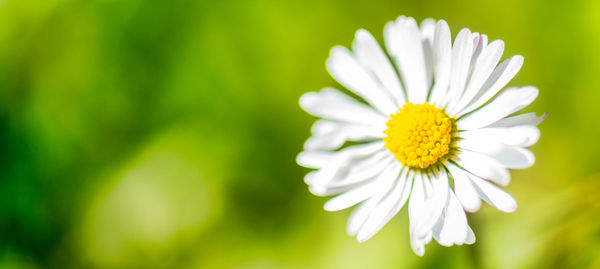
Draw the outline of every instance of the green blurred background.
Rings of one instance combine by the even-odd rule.
[[[62,0],[1,0],[0,5],[0,268],[484,268],[600,268],[600,109],[597,104],[600,99],[600,2],[594,0],[538,1],[296,1],[258,0],[254,1]],[[311,195],[302,181],[307,170],[295,164],[295,156],[301,149],[314,119],[299,109],[298,98],[304,92],[337,85],[323,67],[330,48],[338,44],[349,46],[357,29],[366,28],[380,41],[384,24],[400,15],[414,16],[419,22],[428,17],[447,20],[454,36],[462,26],[506,42],[505,58],[515,54],[525,55],[525,67],[510,85],[535,85],[541,90],[538,100],[525,111],[549,112],[547,120],[541,124],[542,138],[533,149],[538,161],[532,169],[512,172],[513,180],[508,188],[520,205],[516,213],[504,214],[486,205],[479,213],[469,215],[477,236],[476,245],[447,248],[430,243],[423,258],[416,256],[410,248],[406,208],[370,241],[360,244],[344,233],[349,210],[329,214],[321,209],[326,199]]]

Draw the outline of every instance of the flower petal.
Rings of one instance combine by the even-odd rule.
[[[429,102],[435,104],[441,104],[448,90],[448,86],[452,61],[451,56],[452,49],[451,46],[451,36],[449,28],[447,24],[444,20],[439,20],[436,26],[433,49],[433,69],[435,81],[431,94],[429,97]]]
[[[460,135],[463,140],[472,140],[484,146],[492,141],[506,145],[522,147],[528,147],[535,144],[539,140],[540,132],[538,128],[530,125],[518,125],[514,127],[500,128],[498,127],[478,129],[461,132]],[[462,140],[458,142],[461,143]]]
[[[391,218],[393,218],[406,202],[408,199],[412,182],[407,179],[408,169],[405,169],[398,179],[395,186],[390,192],[391,193],[379,203],[369,215],[364,224],[358,233],[357,238],[358,242],[363,242],[367,240],[377,233]]]
[[[379,203],[383,199],[388,195],[389,191],[380,191],[356,207],[348,219],[348,223],[346,227],[346,231],[348,234],[353,236],[356,235],[367,219],[373,210]],[[392,184],[398,180],[398,174],[401,168],[398,164],[396,167],[393,163],[390,167],[396,169],[391,172],[390,178],[394,179],[388,183],[392,183]],[[388,185],[387,190],[391,189],[392,185]]]
[[[414,252],[419,256],[423,256],[425,251],[424,244],[425,246],[425,242],[421,241],[423,240],[415,239],[411,237],[411,246]]]
[[[358,232],[364,223],[366,219],[372,211],[377,205],[378,201],[373,197],[358,205],[353,211],[349,218],[347,223],[346,230],[347,234],[351,236],[355,236]]]
[[[531,167],[535,162],[535,157],[533,153],[527,149],[522,148],[518,147],[514,147],[504,146],[500,150],[493,152],[488,152],[484,154],[493,158],[506,167],[510,169],[525,169]]]
[[[470,70],[469,74],[472,74],[475,66],[476,66],[477,61],[482,52],[487,46],[487,37],[486,35],[482,35],[478,33],[472,33],[473,43],[473,49],[474,47],[472,58],[471,56]]]
[[[510,175],[503,165],[497,161],[483,154],[469,151],[462,151],[458,154],[460,159],[455,162],[459,165],[468,171],[483,178],[490,180],[500,185],[505,186],[510,182]]]
[[[305,150],[313,151],[322,150],[334,150],[339,148],[347,141],[368,141],[382,138],[385,134],[383,132],[384,128],[376,128],[372,126],[359,124],[350,124],[325,120],[317,120],[313,126],[313,135],[305,142],[304,147]]]
[[[351,189],[348,191],[338,195],[333,198],[329,200],[325,203],[324,208],[327,211],[337,211],[345,209],[353,206],[373,196],[379,188],[378,185],[381,185],[382,181],[381,177],[378,177],[378,179],[366,183]]]
[[[492,158],[504,167],[512,169],[523,169],[531,167],[535,161],[535,156],[528,150],[523,148],[504,145],[492,140],[463,139],[457,142],[457,146],[462,149],[480,153]]]
[[[494,207],[501,211],[511,213],[509,212],[514,212],[517,208],[517,204],[513,197],[509,194],[491,183],[469,173],[468,175],[477,191],[478,191],[480,197],[489,204]]]
[[[504,43],[500,40],[496,40],[488,45],[480,54],[473,68],[473,72],[470,77],[468,84],[464,93],[456,105],[451,109],[449,114],[454,117],[468,104],[471,102],[474,97],[480,90],[483,85],[487,80],[498,63],[502,55],[504,48]]]
[[[433,45],[436,22],[435,20],[431,18],[427,18],[422,21],[420,27],[421,36],[424,43],[428,43],[431,45]]]
[[[509,115],[522,109],[532,103],[537,98],[538,92],[537,88],[529,86],[530,87],[514,88],[510,88],[505,90],[501,93],[493,100],[488,104],[480,109],[458,120],[457,124],[460,130],[467,130],[476,129],[487,126]]]
[[[325,187],[318,185],[311,185],[308,187],[310,192],[311,193],[317,196],[324,197],[335,195],[345,192],[346,192],[358,186],[354,185],[353,185],[338,187]],[[306,182],[306,177],[305,180]]]
[[[305,181],[310,187],[311,191],[318,195],[326,193],[331,193],[343,187],[365,181],[370,180],[384,170],[390,163],[395,164],[393,155],[387,150],[382,148],[369,154],[363,155],[359,154],[348,157],[333,155],[333,159],[329,163],[318,170],[310,173],[305,177]],[[352,172],[360,171],[360,173],[352,173]]]
[[[415,174],[411,172],[409,175],[414,177],[414,180],[412,190],[410,197],[408,211],[410,223],[411,231],[413,230],[416,225],[425,213],[425,202],[426,196],[425,198],[424,184],[423,180],[420,174]]]
[[[420,104],[425,102],[430,85],[428,85],[427,80],[425,61],[421,36],[419,29],[413,18],[400,17],[396,22],[388,23],[384,31],[385,41],[388,51],[395,61],[399,69],[407,94],[409,102]]]
[[[417,221],[415,228],[415,234],[418,236],[423,236],[431,231],[436,222],[440,217],[445,206],[446,206],[449,191],[448,176],[445,171],[439,171],[438,174],[431,178],[433,192],[426,198],[425,207],[423,218]],[[423,175],[424,178],[428,176]]]
[[[395,165],[399,165],[398,163],[390,152],[386,150],[382,150],[376,154],[352,163],[348,163],[345,167],[345,171],[339,173],[324,186],[331,187],[339,187],[358,183],[374,177],[381,173],[385,168],[391,164]]]
[[[439,243],[444,246],[450,246],[454,244],[460,245],[470,240],[468,232],[469,228],[467,221],[466,215],[454,193],[450,192],[448,197],[448,201],[446,207],[442,216],[443,222],[441,226],[437,226],[434,230],[434,236]]]
[[[465,210],[469,212],[474,212],[480,209],[481,203],[479,196],[467,175],[467,172],[453,164],[450,164],[446,166],[449,170],[454,180],[454,190],[457,197],[460,202]]]
[[[467,244],[471,244],[475,243],[476,239],[475,235],[473,231],[470,227],[468,227],[467,236],[467,237],[464,243]]]
[[[391,181],[389,177],[389,173],[391,165],[388,165],[385,171],[379,174],[379,175],[375,180],[368,182],[332,198],[325,203],[324,209],[328,211],[336,211],[348,208],[357,204],[375,195],[377,191],[381,191],[386,182]]]
[[[352,53],[345,48],[340,46],[336,46],[331,49],[330,55],[326,63],[327,68],[330,74],[341,84],[365,100],[384,115],[389,115],[395,113],[398,108],[380,86],[375,82],[373,78],[364,68],[352,54]]]
[[[310,92],[303,95],[300,99],[300,105],[304,110],[313,115],[324,118],[337,121],[369,125],[378,128],[385,125],[387,118],[381,114],[376,112],[370,107],[357,101],[335,89],[331,88],[325,88],[319,92]]]
[[[335,159],[335,154],[331,152],[317,151],[305,151],[307,152],[302,152],[297,156],[296,160],[299,165],[309,168],[320,168],[332,163]]]
[[[432,84],[433,68],[433,48],[435,31],[436,25],[436,21],[430,18],[426,18],[428,19],[423,20],[420,26],[420,30],[422,39],[423,50],[425,66],[426,78],[426,85],[429,85],[430,88]]]
[[[388,95],[392,97],[396,106],[401,107],[406,101],[402,87],[397,74],[388,58],[372,35],[364,29],[360,29],[356,33],[353,45],[353,50],[361,64],[369,69],[373,75],[381,85]]]
[[[409,226],[411,241],[411,246],[416,254],[420,256],[424,254],[424,245],[432,240],[432,232],[430,231],[425,234],[417,234],[417,226],[421,219],[428,213],[425,202],[427,198],[426,193],[426,189],[431,189],[426,182],[429,179],[423,178],[421,174],[415,174],[411,172],[414,178],[412,190],[409,200],[408,212],[409,216]]]
[[[463,94],[469,73],[470,64],[473,53],[473,41],[471,37],[470,29],[464,28],[458,34],[454,42],[452,50],[452,62],[450,79],[449,90],[443,103],[444,107],[453,108]]]
[[[384,148],[384,141],[377,141],[375,142],[365,143],[344,148],[343,150],[337,152],[319,151],[305,151],[300,153],[297,157],[296,162],[302,166],[310,168],[320,168],[333,165],[337,166],[351,158],[359,158],[366,155],[372,154]]]
[[[486,82],[475,96],[470,104],[456,115],[461,116],[476,109],[485,103],[500,91],[519,71],[523,64],[523,57],[519,55],[516,55],[504,61],[496,67]]]
[[[530,112],[532,113],[527,113],[519,115],[508,117],[500,120],[488,126],[489,127],[510,127],[524,125],[533,125],[533,126],[537,125],[543,121],[547,117],[547,113],[544,113],[541,117],[536,117],[535,112]]]
[[[373,197],[358,206],[352,213],[348,221],[347,226],[347,233],[353,236],[357,234],[365,222],[379,202],[379,200]],[[405,186],[406,186],[403,190],[401,197],[396,205],[398,212],[404,203],[405,203],[409,196],[413,180],[412,177],[408,177],[408,169],[405,169],[398,179],[400,181],[406,178]]]

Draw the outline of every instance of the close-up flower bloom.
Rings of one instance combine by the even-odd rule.
[[[518,207],[515,198],[497,186],[507,186],[510,182],[509,169],[524,169],[534,165],[535,157],[527,148],[538,141],[540,133],[536,126],[546,117],[530,113],[511,115],[532,103],[538,95],[537,87],[529,86],[504,88],[523,66],[523,56],[516,55],[500,62],[504,49],[503,40],[488,41],[488,37],[465,28],[458,32],[453,44],[449,27],[444,20],[425,19],[419,27],[413,18],[402,16],[384,26],[385,51],[370,33],[363,29],[357,30],[351,51],[340,46],[332,47],[326,66],[332,77],[353,94],[349,95],[337,89],[327,87],[317,92],[305,93],[300,100],[300,106],[309,113],[320,118],[313,124],[311,136],[304,145],[304,151],[298,155],[297,162],[301,165],[315,170],[306,175],[305,181],[312,193],[319,196],[335,196],[324,204],[325,211],[336,211],[356,206],[347,223],[347,233],[362,243],[373,236],[408,203],[409,229],[411,245],[416,254],[424,255],[425,245],[434,239],[441,245],[448,246],[475,243],[475,235],[468,223],[466,213],[479,211],[482,200],[502,212],[513,212]]]

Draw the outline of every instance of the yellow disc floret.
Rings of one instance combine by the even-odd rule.
[[[383,132],[387,135],[383,138],[385,145],[405,167],[416,168],[426,168],[437,162],[448,154],[450,150],[452,139],[452,120],[445,114],[443,110],[427,103],[423,104],[418,104],[406,103],[396,114],[392,115],[386,124],[388,129]]]

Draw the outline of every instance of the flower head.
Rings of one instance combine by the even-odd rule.
[[[527,148],[536,143],[540,134],[537,126],[546,116],[538,117],[533,113],[510,115],[533,103],[539,91],[533,86],[504,88],[517,73],[523,64],[523,56],[516,55],[500,62],[505,44],[500,39],[488,43],[487,36],[462,29],[451,44],[450,29],[445,21],[424,20],[419,27],[413,18],[401,16],[395,21],[388,23],[384,30],[386,52],[366,30],[358,30],[351,51],[343,47],[334,47],[327,62],[328,72],[341,84],[362,100],[358,100],[332,88],[304,94],[300,100],[301,108],[320,118],[313,126],[312,135],[305,143],[303,152],[297,158],[298,164],[315,169],[304,177],[311,192],[320,196],[337,195],[324,205],[329,212],[356,206],[348,222],[347,231],[361,242],[373,237],[408,201],[411,245],[417,255],[424,255],[424,245],[433,239],[445,246],[475,243],[475,236],[467,221],[465,211],[474,212],[480,208],[482,199],[500,211],[511,212],[517,209],[514,198],[496,185],[505,186],[511,181],[508,169],[524,169],[533,165],[535,157]]]

